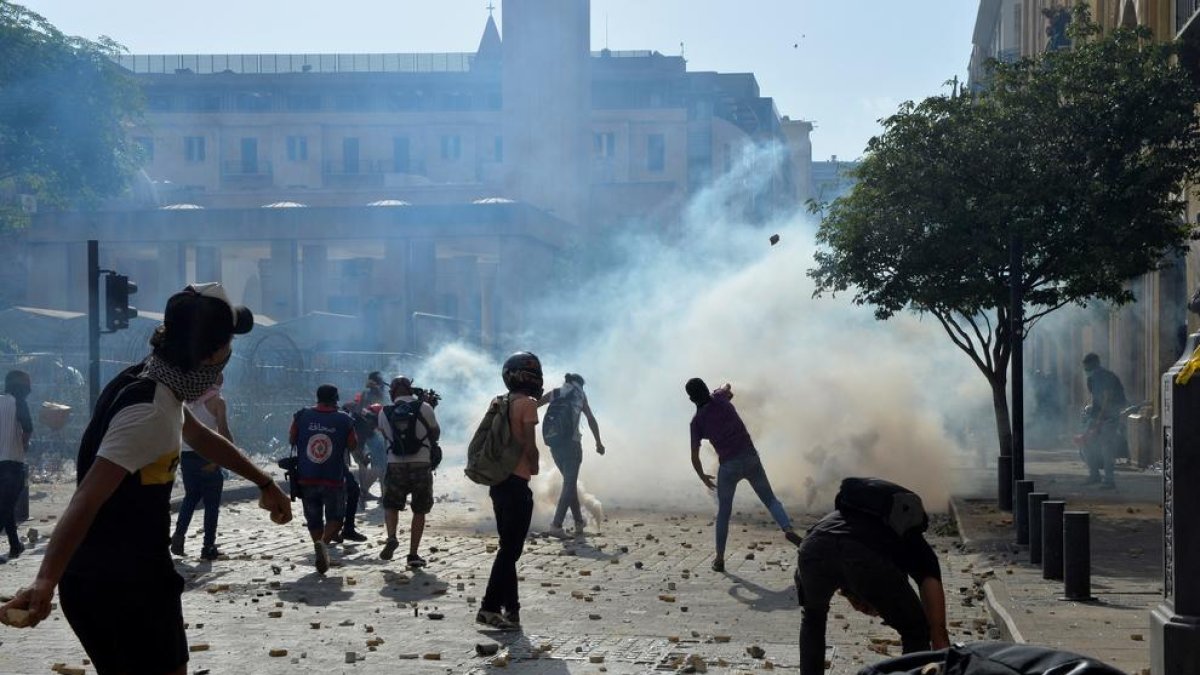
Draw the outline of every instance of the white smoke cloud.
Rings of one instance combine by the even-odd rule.
[[[732,383],[734,402],[750,430],[777,493],[793,514],[829,506],[841,477],[874,474],[917,489],[930,510],[942,510],[955,483],[950,468],[965,461],[957,436],[967,412],[989,411],[986,384],[935,324],[905,314],[883,323],[845,297],[814,299],[806,271],[813,266],[815,223],[807,216],[791,214],[763,227],[746,224],[734,216],[745,190],[770,177],[777,154],[766,151],[748,154],[734,172],[693,201],[680,230],[649,227],[621,241],[619,262],[597,279],[546,298],[526,344],[544,361],[547,388],[560,385],[565,371],[581,373],[608,452],[603,458],[593,454],[589,430],[583,425],[585,457],[582,479],[607,507],[701,505],[710,498],[690,467],[688,424],[695,409],[682,391],[685,380],[698,375],[713,387]],[[443,348],[417,372],[423,383],[453,392],[454,407],[442,410],[449,458],[458,458],[489,398],[501,390],[498,362],[457,345]],[[715,474],[715,455],[706,443],[702,455]],[[743,485],[738,501],[750,504],[754,494]],[[782,238],[775,247],[767,239],[774,232]],[[994,447],[993,436],[977,440]]]

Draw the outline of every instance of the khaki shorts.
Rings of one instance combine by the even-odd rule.
[[[382,506],[386,509],[405,510],[409,495],[411,495],[412,512],[416,514],[428,514],[433,507],[432,480],[432,470],[429,464],[388,463],[383,488]]]

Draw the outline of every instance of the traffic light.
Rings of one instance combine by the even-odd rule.
[[[135,283],[129,281],[128,277],[114,272],[105,272],[105,320],[107,331],[112,332],[129,327],[129,320],[138,315],[136,308],[129,305],[129,296],[137,293],[137,287]]]

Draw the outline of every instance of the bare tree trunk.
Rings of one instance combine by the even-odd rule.
[[[1006,379],[1001,375],[994,378],[989,378],[992,391],[993,405],[1000,452],[1001,456],[1012,456],[1012,431],[1006,383]]]

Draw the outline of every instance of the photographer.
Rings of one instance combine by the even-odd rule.
[[[398,547],[396,536],[399,511],[404,509],[411,494],[413,515],[407,566],[417,570],[427,564],[419,555],[419,544],[424,531],[426,517],[433,505],[432,473],[436,463],[435,450],[440,431],[432,406],[417,395],[409,378],[401,376],[392,381],[390,391],[393,403],[383,408],[378,417],[378,427],[388,446],[387,469],[384,481],[382,502],[385,512],[385,523],[388,539],[379,557],[389,561]]]

